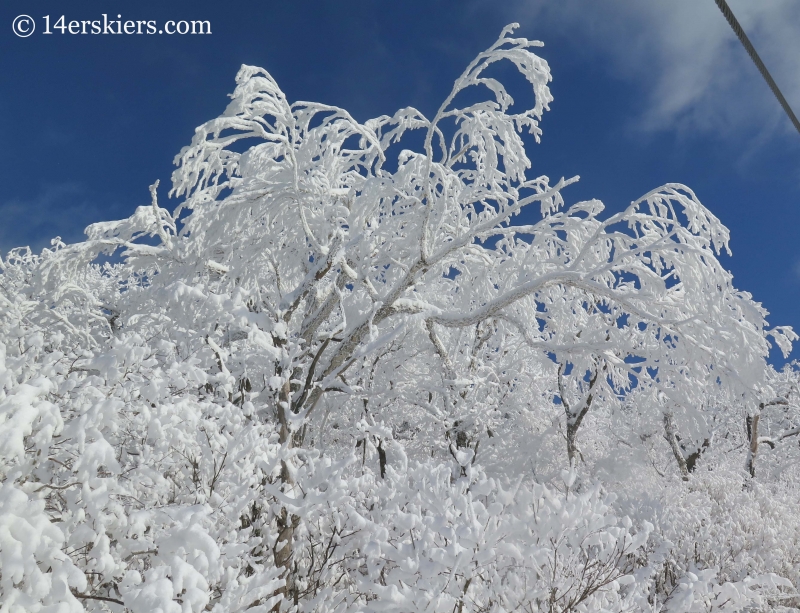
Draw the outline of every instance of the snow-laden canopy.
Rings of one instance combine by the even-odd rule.
[[[697,462],[735,448],[714,442],[714,432],[743,437],[731,424],[749,424],[736,469],[719,469],[752,503],[758,441],[775,448],[798,432],[793,410],[794,372],[775,373],[766,363],[771,338],[787,353],[796,335],[788,328],[768,328],[765,309],[736,287],[716,256],[728,246],[728,230],[685,186],[668,183],[610,216],[598,200],[564,205],[571,180],[532,176],[522,132],[541,137],[540,121],[551,100],[549,65],[510,27],[462,73],[433,119],[410,107],[360,124],[342,109],[311,102],[290,103],[267,71],[243,65],[226,112],[196,129],[192,143],[177,155],[172,194],[185,199],[172,214],[153,200],[125,220],[92,224],[85,242],[32,252],[16,248],[0,262],[0,611],[262,612],[271,611],[525,611],[734,610],[777,602],[794,589],[781,563],[727,567],[683,556],[675,517],[655,507],[661,480],[677,493],[698,485]],[[511,62],[533,88],[533,104],[520,112],[492,69],[496,62]]]

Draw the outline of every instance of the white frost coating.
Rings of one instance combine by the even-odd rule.
[[[39,422],[40,427],[48,429],[50,435],[59,433],[63,425],[60,414],[55,406],[48,402],[39,400],[50,390],[50,382],[45,379],[38,379],[29,383],[22,384],[15,388],[13,393],[0,404],[0,456],[11,459],[15,458],[20,462],[24,461],[25,452],[24,447],[24,439],[32,434],[34,423]]]
[[[62,551],[64,536],[57,526],[53,525],[45,512],[43,500],[32,500],[12,483],[0,483],[0,567],[2,571],[0,578],[0,589],[3,595],[0,611],[11,613],[38,613],[42,611],[56,610],[71,613],[82,612],[83,608],[70,592],[70,588],[85,589],[86,581],[84,575]]]
[[[769,611],[791,603],[800,578],[799,449],[800,379],[796,365],[778,373],[766,364],[770,337],[786,353],[796,337],[790,328],[768,328],[763,307],[735,288],[717,256],[730,240],[726,227],[682,184],[662,185],[610,217],[597,199],[566,206],[570,179],[532,178],[521,130],[538,140],[551,97],[549,66],[511,26],[469,65],[432,119],[409,107],[359,124],[343,109],[310,102],[290,103],[267,71],[243,65],[227,110],[202,126],[176,159],[172,194],[187,197],[173,214],[153,201],[127,219],[90,225],[85,242],[67,246],[58,239],[40,254],[17,248],[0,261],[0,612],[267,613],[586,611]],[[532,87],[534,99],[514,101],[489,67],[511,61]],[[118,251],[119,264],[96,264],[96,257]],[[414,151],[406,132],[421,131],[423,145]],[[241,139],[257,140],[243,153]]]

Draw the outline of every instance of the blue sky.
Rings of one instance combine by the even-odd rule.
[[[345,107],[360,121],[410,105],[432,115],[468,61],[494,41],[505,23],[520,22],[519,34],[546,43],[540,54],[552,65],[554,102],[543,120],[543,142],[530,150],[534,173],[554,177],[581,175],[581,183],[565,192],[568,202],[597,196],[613,213],[648,190],[667,182],[684,182],[731,229],[733,257],[723,259],[739,289],[748,291],[769,310],[772,325],[800,325],[800,140],[712,0],[494,0],[381,2],[377,0],[193,2],[62,2],[5,0],[0,8],[0,170],[0,251],[25,244],[40,250],[54,235],[75,242],[89,223],[128,216],[136,206],[149,203],[148,185],[160,178],[162,206],[173,206],[166,198],[174,155],[191,140],[195,126],[222,113],[241,63],[263,66],[272,73],[290,100],[313,100]],[[800,4],[795,0],[728,0],[796,112],[800,113]],[[44,19],[95,20],[105,14],[125,20],[210,20],[211,36],[42,34]],[[28,38],[15,37],[11,24],[19,13],[33,16],[38,30]]]

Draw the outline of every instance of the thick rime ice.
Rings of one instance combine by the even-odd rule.
[[[767,366],[771,337],[786,354],[796,337],[790,328],[767,328],[766,311],[732,283],[716,256],[728,246],[728,231],[684,185],[662,185],[611,217],[597,200],[564,205],[571,179],[528,178],[531,166],[520,133],[541,137],[540,121],[551,100],[549,65],[530,50],[541,44],[513,36],[513,26],[468,66],[432,120],[412,107],[359,124],[345,110],[311,102],[290,103],[266,70],[243,65],[226,112],[202,126],[176,159],[172,194],[186,199],[172,214],[153,200],[126,220],[92,224],[83,243],[66,245],[58,239],[40,254],[16,248],[0,262],[0,612],[361,612],[767,611],[800,604],[794,592],[800,576],[798,371]],[[511,62],[533,88],[533,104],[518,108],[492,69],[496,62]]]

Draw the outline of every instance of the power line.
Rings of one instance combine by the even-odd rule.
[[[747,51],[750,57],[756,65],[765,80],[785,111],[795,128],[800,132],[800,122],[789,105],[776,83],[737,20],[735,16],[725,0],[715,0],[717,5],[725,16],[728,22]]]

